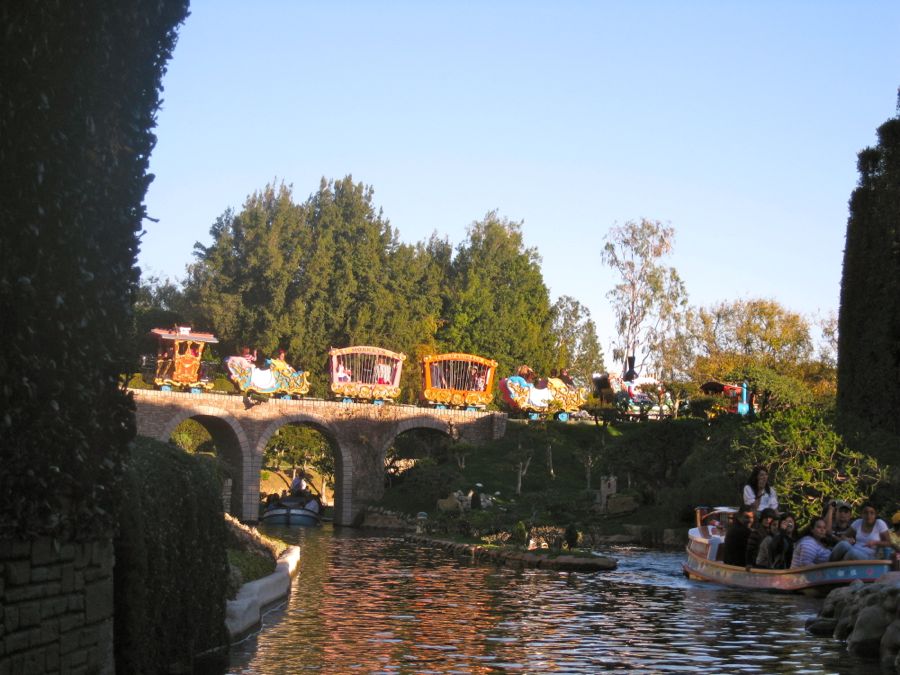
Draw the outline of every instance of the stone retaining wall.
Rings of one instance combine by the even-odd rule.
[[[0,674],[60,672],[113,673],[113,546],[110,540],[60,545],[48,538],[41,538],[33,542],[0,541]]]

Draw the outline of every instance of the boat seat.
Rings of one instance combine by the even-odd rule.
[[[724,538],[718,535],[713,535],[709,537],[710,546],[709,557],[710,560],[723,561],[724,557],[724,547],[720,545],[724,542]]]

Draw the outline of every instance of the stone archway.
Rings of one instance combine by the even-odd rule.
[[[266,446],[273,435],[284,426],[292,424],[307,426],[317,431],[323,435],[334,453],[335,469],[334,506],[334,523],[339,524],[346,524],[351,521],[353,512],[352,501],[353,469],[354,464],[352,454],[346,451],[338,440],[336,431],[321,418],[305,414],[283,415],[265,426],[259,434],[252,456],[256,465],[254,474],[247,480],[254,481],[247,484],[246,494],[259,494],[259,478]]]
[[[217,454],[230,470],[231,485],[227,511],[238,518],[245,518],[247,513],[245,501],[247,466],[251,459],[250,445],[245,432],[239,422],[229,412],[210,406],[198,406],[191,409],[186,409],[169,420],[158,437],[162,442],[167,442],[180,424],[189,419],[196,420],[208,431],[217,450]]]

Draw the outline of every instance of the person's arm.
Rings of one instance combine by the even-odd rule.
[[[756,496],[756,495],[753,489],[750,485],[745,485],[743,489],[743,497],[744,505],[753,507],[754,510],[758,510],[760,498]]]
[[[831,537],[833,530],[833,521],[835,510],[835,505],[833,501],[829,502],[825,511],[824,519],[826,528],[826,533]]]

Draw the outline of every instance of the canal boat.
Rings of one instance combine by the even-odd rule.
[[[495,372],[497,365],[496,361],[475,355],[456,352],[423,356],[422,364],[424,385],[422,399],[427,403],[438,408],[460,408],[473,410],[483,408],[492,401]]]
[[[301,498],[286,497],[266,507],[261,516],[261,520],[266,524],[311,527],[318,526],[322,520],[321,512],[306,508]]]
[[[329,351],[331,378],[331,391],[339,399],[345,402],[361,401],[379,404],[396,399],[401,393],[400,383],[403,363],[407,357],[403,354],[372,346],[353,346],[345,348],[334,348]]]
[[[840,561],[789,569],[767,569],[729,565],[722,562],[722,556],[726,527],[738,510],[730,507],[718,507],[711,510],[699,506],[696,510],[696,526],[689,530],[689,539],[686,549],[687,559],[683,564],[683,572],[688,578],[744,589],[823,594],[837,586],[849,584],[854,581],[873,582],[890,570],[891,560]]]

